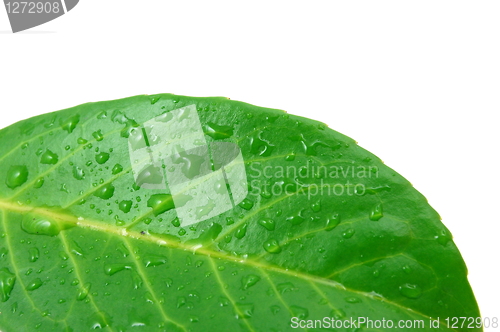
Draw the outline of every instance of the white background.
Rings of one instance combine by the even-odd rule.
[[[164,1],[82,0],[79,5],[63,17],[23,33],[12,35],[5,10],[0,9],[0,128],[28,117],[77,105],[86,102],[165,92],[196,96],[224,96],[262,106],[277,108],[325,122],[332,128],[357,140],[361,146],[381,157],[386,163],[408,179],[426,196],[451,231],[469,269],[469,278],[484,316],[500,318],[499,246],[500,204],[498,113],[500,109],[500,3],[496,1],[321,1]]]

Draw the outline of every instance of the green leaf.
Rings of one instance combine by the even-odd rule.
[[[109,331],[290,331],[298,320],[322,320],[325,316],[338,322],[366,317],[376,324],[378,320],[422,320],[428,332],[430,318],[441,318],[437,331],[482,331],[479,327],[471,329],[447,327],[446,317],[479,317],[479,310],[467,280],[466,266],[439,216],[410,183],[352,140],[315,121],[222,98],[194,98],[164,94],[87,104],[22,121],[0,131],[0,331],[81,331],[100,328]],[[192,150],[180,151],[169,163],[166,153],[162,165],[152,163],[138,173],[136,167],[144,161],[132,156],[138,148],[153,155],[164,150],[191,131],[182,125],[183,110],[193,106],[199,119],[200,134]],[[205,199],[210,190],[231,199],[231,207],[222,209],[222,200]],[[225,177],[207,191],[196,189],[222,173]],[[162,138],[152,133],[165,123],[171,125]],[[364,324],[362,331],[390,330]],[[356,331],[351,325],[335,331]],[[239,166],[246,172],[242,179],[237,172]],[[153,118],[157,127],[147,125]],[[309,326],[308,331],[321,330]]]

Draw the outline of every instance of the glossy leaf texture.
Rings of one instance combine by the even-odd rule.
[[[318,328],[292,329],[292,319],[319,320],[328,317],[341,321],[364,316],[372,320],[423,320],[428,331],[430,318],[441,318],[436,331],[452,331],[446,325],[446,317],[479,317],[479,311],[467,279],[467,269],[448,231],[426,200],[409,182],[351,139],[316,121],[223,98],[197,98],[162,94],[87,104],[21,121],[0,131],[0,330],[4,332],[21,331],[84,331],[97,328],[109,331],[254,331],[322,330]],[[189,105],[196,106],[206,142],[232,142],[241,148],[250,193],[241,203],[215,217],[183,227],[170,198],[170,189],[147,189],[136,185],[129,155],[128,136],[149,120]],[[363,325],[357,328],[321,329],[336,331],[371,331],[390,330]]]

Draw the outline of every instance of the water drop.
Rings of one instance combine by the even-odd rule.
[[[42,154],[40,163],[45,164],[52,165],[57,164],[58,160],[58,155],[47,149],[44,154]]]
[[[79,301],[85,300],[84,299],[88,296],[91,286],[91,284],[90,283],[86,283],[80,290],[78,294],[76,299]]]
[[[85,139],[81,137],[77,139],[77,143],[81,145],[88,143],[89,142]]]
[[[102,119],[106,119],[107,117],[107,111],[103,111],[101,112],[97,115],[97,119],[101,120]]]
[[[234,236],[239,239],[241,239],[245,236],[247,232],[248,225],[249,224],[245,223],[239,227],[236,231]]]
[[[146,267],[154,267],[162,265],[166,263],[167,262],[167,258],[165,256],[157,255],[149,255],[145,257],[144,258],[144,262]]]
[[[334,215],[327,219],[325,230],[328,231],[330,231],[334,229],[340,222],[341,221],[340,216],[339,214],[334,214]]]
[[[64,121],[61,121],[61,128],[71,134],[76,127],[80,120],[80,116],[81,115],[77,114],[73,116]]]
[[[448,231],[443,229],[443,230],[440,231],[439,235],[435,236],[435,238],[438,242],[440,244],[444,246],[447,245],[448,242],[452,240],[452,236]]]
[[[419,298],[422,294],[422,290],[421,289],[418,285],[409,284],[405,284],[401,286],[400,285],[399,289],[402,295],[406,297],[411,299],[415,299]]]
[[[180,227],[181,223],[179,219],[179,218],[176,217],[176,218],[171,221],[172,225],[175,227]]]
[[[33,248],[29,249],[29,261],[32,262],[36,262],[39,258],[39,249],[37,248]]]
[[[293,225],[298,225],[304,222],[306,220],[303,217],[298,214],[299,215],[292,216],[285,219]]]
[[[290,308],[293,314],[293,317],[297,317],[302,320],[306,319],[309,315],[309,313],[307,309],[299,306],[293,305],[289,307]]]
[[[27,234],[42,235],[55,236],[59,234],[63,230],[68,229],[75,226],[74,224],[60,220],[61,221],[57,221],[50,219],[42,218],[29,214],[25,214],[21,222],[21,227]]]
[[[98,164],[102,164],[106,163],[109,159],[110,158],[110,154],[105,152],[101,152],[95,156],[95,159]]]
[[[69,193],[69,191],[67,187],[67,185],[68,184],[64,183],[62,185],[61,183],[60,191],[64,192]]]
[[[105,274],[111,276],[117,273],[126,269],[131,269],[131,266],[124,264],[106,264],[104,268],[104,270]]]
[[[42,177],[40,178],[38,178],[34,184],[34,188],[38,189],[42,187],[44,184],[44,178]]]
[[[241,282],[242,284],[242,289],[245,290],[246,290],[251,287],[258,283],[261,279],[260,277],[252,274],[251,274],[242,278]]]
[[[354,229],[350,228],[348,229],[342,233],[342,235],[345,239],[349,239],[350,238],[354,235],[355,231]]]
[[[283,294],[289,292],[293,292],[298,290],[292,283],[288,282],[284,283],[281,283],[276,286],[277,289],[280,294]]]
[[[264,242],[263,246],[266,251],[273,254],[277,254],[281,252],[282,250],[277,240],[273,239],[270,239],[265,242]]]
[[[73,169],[73,177],[78,180],[83,180],[85,178],[85,174],[84,170],[77,166],[74,166]]]
[[[201,206],[196,209],[196,216],[197,220],[202,220],[202,218],[210,214],[216,206],[216,202],[212,200],[211,200],[205,205]]]
[[[219,297],[218,301],[218,305],[221,307],[225,307],[230,305],[230,300],[225,297],[221,297],[223,296]]]
[[[0,250],[0,258],[2,258],[6,257],[7,253],[8,255],[8,250],[4,247],[3,246]]]
[[[268,199],[272,197],[272,193],[266,190],[264,190],[261,192],[261,196],[264,198]]]
[[[209,122],[205,128],[205,134],[206,134],[211,137],[215,140],[224,139],[231,137],[233,134],[233,128],[229,126],[218,125],[214,123],[210,122]]]
[[[259,225],[263,226],[265,228],[270,231],[276,230],[275,229],[275,221],[271,219],[262,219],[258,221]]]
[[[181,296],[177,298],[177,308],[180,308],[186,305],[187,301],[185,297]]]
[[[254,305],[252,304],[250,304],[236,303],[237,312],[235,313],[238,315],[236,315],[238,319],[247,319],[253,316],[254,309]]]
[[[1,270],[0,268],[0,298],[1,302],[5,302],[9,300],[10,296],[15,284],[16,278],[17,277],[6,268],[2,268]]]
[[[101,141],[105,138],[104,137],[101,131],[101,130],[99,130],[95,132],[91,135],[95,138],[96,141]]]
[[[345,301],[348,303],[352,303],[352,304],[356,303],[360,303],[362,301],[359,298],[355,297],[348,297],[344,299],[346,300]]]
[[[407,274],[410,274],[412,271],[411,267],[408,265],[406,265],[402,267],[403,271]]]
[[[43,284],[42,280],[39,278],[37,278],[30,283],[26,285],[26,289],[29,291],[32,291],[37,289],[41,287]]]
[[[156,194],[151,196],[147,203],[147,206],[153,209],[153,212],[155,216],[157,216],[161,214],[170,210],[174,209],[175,207],[173,200],[172,195],[168,194]]]
[[[9,188],[14,189],[22,185],[27,181],[29,173],[27,167],[23,165],[20,165],[16,166],[11,166],[7,174],[5,182],[6,184]]]
[[[291,141],[296,141],[300,142],[304,149],[305,154],[309,156],[316,156],[317,154],[316,148],[319,146],[329,147],[328,145],[324,143],[319,141],[315,141],[311,143],[307,141],[303,134],[299,134],[301,135],[290,137]]]
[[[107,200],[111,198],[114,194],[115,190],[115,188],[112,184],[108,184],[104,186],[103,186],[96,191],[94,192],[94,196],[98,197],[102,199]]]
[[[371,211],[369,217],[370,220],[375,221],[376,221],[380,220],[383,216],[383,209],[381,204],[377,204]]]
[[[268,156],[271,154],[275,147],[274,145],[270,144],[270,142],[261,138],[262,131],[257,136],[253,137],[250,138],[250,149],[251,153],[257,154],[263,156]]]
[[[125,213],[129,213],[131,209],[132,205],[132,201],[128,200],[124,200],[119,203],[119,209]]]
[[[161,98],[161,96],[155,96],[157,97],[153,97],[149,100],[151,100],[151,104],[153,105],[157,103]]]
[[[312,208],[313,212],[319,212],[321,209],[321,201],[318,201],[316,202],[311,205],[311,210]]]
[[[282,310],[281,309],[278,305],[274,305],[270,307],[270,309],[273,315],[279,314],[278,313]]]
[[[96,311],[90,316],[89,320],[90,324],[89,323],[89,328],[94,330],[99,329],[104,329],[110,325],[106,322],[110,322],[112,320],[110,315],[107,313],[103,311]]]
[[[288,161],[294,161],[296,157],[295,153],[292,153],[288,154],[286,157],[285,155],[285,160]]]
[[[116,175],[122,172],[123,170],[123,166],[119,164],[117,164],[113,167],[112,172],[113,173],[111,174]]]

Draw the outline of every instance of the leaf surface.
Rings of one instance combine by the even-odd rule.
[[[479,331],[483,329],[450,328],[446,324],[446,317],[479,317],[478,307],[467,280],[467,270],[449,232],[423,196],[406,180],[352,140],[315,121],[222,98],[194,98],[163,94],[87,104],[22,121],[0,131],[0,282],[0,331],[81,331],[100,328],[111,331],[294,331],[292,316],[302,320],[321,320],[325,317],[339,321],[354,319],[423,321],[428,331],[430,318],[441,318],[437,331]],[[136,181],[129,148],[130,137],[142,131],[146,122],[194,104],[204,132],[205,145],[226,142],[239,146],[244,162],[249,195],[234,207],[208,219],[187,225],[179,218],[180,204],[170,185],[163,188],[146,188]],[[217,207],[201,204],[194,213],[209,215]],[[390,330],[365,324],[358,327],[363,331]],[[188,173],[196,165],[190,158],[181,168]],[[225,166],[214,161],[209,176]],[[322,330],[353,331],[352,327]],[[236,189],[228,187],[231,196],[237,197]],[[322,329],[308,327],[297,330],[317,331]],[[151,146],[154,138],[144,130]],[[193,200],[202,202],[204,198],[200,195]]]

